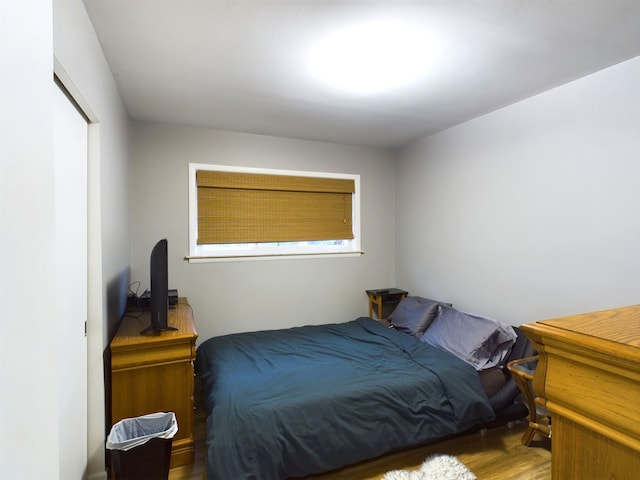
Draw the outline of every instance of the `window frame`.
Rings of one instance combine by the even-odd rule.
[[[189,254],[185,259],[192,263],[229,261],[332,257],[352,257],[362,255],[361,246],[360,199],[360,175],[354,174],[320,172],[247,167],[212,164],[189,163],[188,215],[189,219]],[[325,178],[349,179],[354,181],[355,191],[352,196],[352,218],[354,238],[343,245],[329,245],[324,242],[315,242],[311,245],[291,245],[291,243],[304,243],[302,242],[288,242],[282,245],[264,244],[245,244],[241,247],[237,246],[208,244],[197,245],[198,230],[197,185],[196,174],[197,170],[206,170],[249,173],[315,177]]]

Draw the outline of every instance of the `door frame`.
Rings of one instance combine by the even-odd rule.
[[[69,76],[58,58],[54,54],[54,76],[85,116],[88,124],[87,187],[87,320],[86,328],[87,342],[87,453],[86,478],[90,480],[107,480],[105,449],[106,427],[103,353],[106,345],[105,308],[103,287],[102,260],[101,183],[101,157],[100,153],[101,135],[99,119],[85,98]]]

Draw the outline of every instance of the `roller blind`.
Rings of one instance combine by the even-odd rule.
[[[353,239],[352,212],[352,198],[355,191],[355,182],[351,179],[296,176],[204,170],[196,172],[197,186],[198,226],[198,244],[220,244],[315,241],[324,240]]]

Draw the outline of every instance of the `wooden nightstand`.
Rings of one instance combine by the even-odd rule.
[[[194,455],[193,420],[193,408],[195,343],[197,336],[191,308],[186,298],[180,298],[176,307],[169,310],[168,324],[178,329],[171,331],[164,331],[159,335],[140,335],[140,331],[149,324],[149,311],[145,312],[137,317],[125,317],[110,345],[111,353],[111,425],[122,419],[158,412],[175,412],[179,429],[173,440],[171,460],[171,467],[192,463]]]
[[[399,302],[407,296],[409,292],[395,288],[388,288],[384,289],[366,290],[369,300],[369,317],[373,319],[374,307],[376,315],[379,320],[384,320],[391,314]]]

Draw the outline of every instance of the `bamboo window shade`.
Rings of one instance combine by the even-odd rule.
[[[198,244],[221,244],[311,241],[346,239],[353,239],[352,216],[352,197],[355,190],[355,182],[350,179],[296,176],[204,170],[197,171]]]

